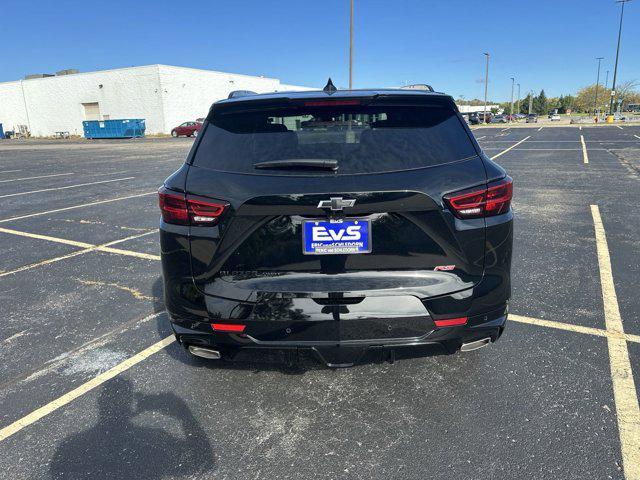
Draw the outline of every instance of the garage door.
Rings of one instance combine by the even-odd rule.
[[[82,103],[84,110],[84,116],[85,120],[101,120],[100,113],[99,102],[95,102],[91,103]]]

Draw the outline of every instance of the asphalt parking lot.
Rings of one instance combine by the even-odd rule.
[[[156,188],[185,158],[191,139],[157,139],[122,141],[0,141],[0,347],[0,477],[6,478],[262,478],[633,479],[640,479],[640,295],[640,125],[584,127],[478,128],[473,131],[486,153],[504,166],[515,181],[515,228],[511,317],[501,341],[481,350],[450,356],[431,349],[398,358],[395,363],[365,363],[348,369],[330,370],[308,358],[290,367],[279,354],[243,356],[238,363],[208,362],[191,357],[173,340],[163,307],[157,224]]]

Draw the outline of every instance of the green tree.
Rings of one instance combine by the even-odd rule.
[[[547,98],[543,89],[539,92],[541,93],[533,99],[533,111],[539,115],[546,115],[548,107],[547,102]]]
[[[529,104],[531,95],[527,94],[526,98],[521,99],[520,106],[520,113],[524,114],[528,114],[529,112]]]
[[[575,101],[575,97],[571,95],[561,95],[559,99],[559,113],[566,113],[569,111],[573,111],[575,107],[574,108]]]
[[[608,111],[608,107],[609,103],[611,90],[601,85],[598,86],[597,91],[597,105],[595,104],[596,100],[596,85],[594,84],[581,88],[578,92],[575,98],[574,103],[577,112],[584,113],[594,113],[594,107],[601,111]]]
[[[505,114],[509,114],[510,112],[511,105],[510,102],[502,102],[499,104],[500,106],[501,109],[502,107],[504,115]],[[515,110],[515,106],[514,104],[514,108]]]

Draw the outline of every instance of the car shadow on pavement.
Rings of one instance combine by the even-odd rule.
[[[310,351],[300,350],[299,354],[291,355],[285,350],[259,349],[252,350],[247,349],[237,352],[231,361],[223,360],[210,360],[197,357],[189,353],[176,342],[165,349],[166,353],[179,361],[192,367],[213,369],[240,370],[252,371],[256,373],[267,371],[275,371],[288,375],[299,375],[311,370],[323,370],[328,368]],[[424,346],[406,347],[395,351],[395,360],[400,361],[441,355],[445,353],[442,347],[435,345],[426,345]],[[154,300],[154,313],[165,311],[163,293],[163,280],[161,276],[152,285],[152,293]],[[156,320],[159,339],[172,334],[167,315],[159,315]],[[364,355],[355,365],[378,363],[390,360],[388,355],[382,356],[374,351]]]
[[[148,394],[134,392],[131,380],[126,377],[116,377],[103,385],[98,398],[98,422],[89,429],[71,435],[63,440],[53,456],[49,471],[54,479],[106,478],[111,479],[143,479],[195,477],[216,469],[216,463],[214,453],[206,433],[201,427],[184,400],[171,392]]]

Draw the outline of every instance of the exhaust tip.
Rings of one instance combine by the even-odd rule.
[[[203,358],[215,360],[221,359],[221,355],[220,352],[212,349],[201,347],[191,345],[188,348],[189,352],[194,355]]]
[[[491,337],[487,337],[479,340],[473,341],[474,342],[463,343],[459,351],[466,352],[476,350],[488,345],[492,342]]]

